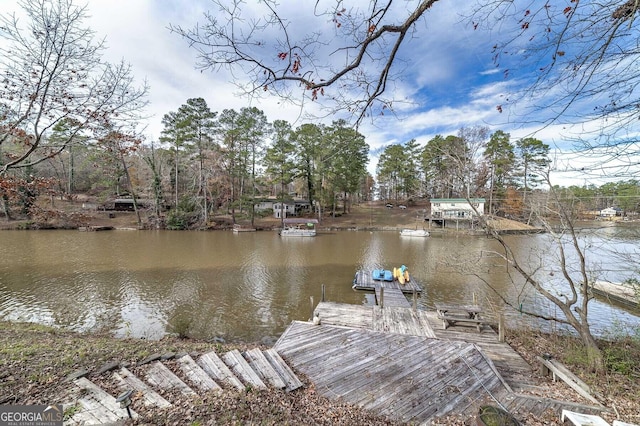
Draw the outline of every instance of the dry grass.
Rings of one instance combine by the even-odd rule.
[[[63,380],[71,373],[83,369],[94,371],[109,362],[115,361],[130,365],[135,372],[135,363],[154,353],[202,353],[214,350],[220,354],[232,349],[244,350],[261,345],[238,344],[230,345],[170,337],[155,341],[132,339],[116,339],[102,333],[80,334],[31,324],[0,322],[0,404],[40,404],[61,403],[60,399],[69,385]],[[169,410],[146,410],[141,406],[134,407],[141,417],[134,424],[164,425],[205,424],[244,425],[297,425],[304,424],[327,425],[389,425],[398,424],[355,407],[319,396],[312,385],[303,377],[306,387],[290,393],[282,391],[262,391],[248,388],[243,392],[229,390],[220,394],[206,394],[194,399],[187,399],[182,396],[170,398],[174,404]],[[88,377],[109,389],[107,378],[103,375]],[[112,394],[120,393],[114,387]]]

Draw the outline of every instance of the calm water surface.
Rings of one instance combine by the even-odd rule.
[[[206,339],[221,338],[226,340],[261,341],[271,345],[293,320],[308,320],[311,311],[310,296],[318,303],[324,283],[327,300],[355,304],[370,304],[372,296],[350,289],[355,270],[407,265],[413,277],[424,284],[425,291],[418,304],[423,308],[432,307],[434,302],[467,303],[476,295],[483,306],[501,311],[502,304],[498,297],[476,277],[462,272],[473,266],[475,271],[481,271],[495,289],[518,300],[526,307],[547,305],[533,295],[520,292],[508,279],[510,272],[496,257],[478,261],[472,254],[500,249],[485,237],[437,235],[426,238],[405,238],[392,231],[323,233],[314,238],[282,238],[275,232],[240,233],[224,232],[119,231],[103,232],[52,231],[2,231],[0,235],[0,319],[29,321],[81,330],[107,329],[119,336],[158,338],[169,332],[188,330],[189,335]],[[531,265],[539,261],[552,286],[555,278],[549,259],[555,253],[545,250],[547,235],[510,237],[511,244]],[[638,322],[638,318],[627,311],[595,300],[591,305],[594,328],[600,331]],[[612,244],[633,253],[639,243],[635,235],[607,235],[588,236],[603,253]],[[611,281],[631,272],[628,261],[613,261],[609,272]],[[517,312],[506,311],[511,323],[521,320]],[[603,254],[594,258],[601,263]]]

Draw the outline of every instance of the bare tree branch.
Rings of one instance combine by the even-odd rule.
[[[103,41],[94,42],[94,33],[81,25],[86,16],[86,7],[78,7],[70,0],[51,2],[40,0],[25,0],[21,4],[28,17],[26,30],[15,15],[0,16],[0,37],[6,41],[0,48],[0,142],[5,157],[0,162],[0,177],[11,169],[29,167],[44,161],[60,153],[81,133],[93,134],[96,139],[105,128],[111,128],[126,124],[130,127],[141,117],[141,112],[146,104],[147,84],[136,87],[130,66],[123,62],[114,65],[102,62]],[[54,126],[63,122],[73,125],[68,139],[57,141],[55,147],[47,145],[47,138]]]
[[[236,75],[242,74],[249,82],[242,78],[235,82],[247,95],[258,96],[265,92],[279,96],[289,101],[302,103],[306,99],[319,102],[322,97],[332,105],[332,111],[341,110],[350,112],[359,124],[368,114],[392,108],[394,99],[382,97],[387,91],[389,81],[394,78],[391,71],[397,62],[397,55],[411,30],[437,0],[421,0],[404,16],[392,13],[393,1],[371,2],[368,10],[345,10],[342,0],[326,11],[320,10],[320,0],[316,1],[314,11],[317,18],[331,17],[335,29],[341,37],[305,30],[303,34],[290,28],[295,23],[281,16],[274,1],[270,0],[263,2],[268,12],[262,19],[247,21],[243,14],[248,6],[237,0],[227,7],[227,2],[215,1],[218,11],[205,14],[206,23],[189,29],[171,25],[170,30],[182,36],[199,53],[198,69],[207,70],[228,69]],[[323,52],[330,48],[329,54]]]

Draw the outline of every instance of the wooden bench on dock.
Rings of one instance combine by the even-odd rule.
[[[450,325],[454,325],[457,323],[465,323],[474,324],[479,332],[484,324],[488,323],[480,317],[482,310],[482,308],[476,305],[455,305],[435,304],[438,317],[443,321],[443,329],[447,329]]]

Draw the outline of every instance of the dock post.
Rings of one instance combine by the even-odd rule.
[[[505,332],[504,313],[500,313],[499,315],[498,322],[498,341],[501,342],[505,342]]]
[[[417,309],[417,293],[415,288],[413,289],[412,300],[412,306],[414,313]]]
[[[380,290],[380,299],[379,303],[381,308],[385,307],[384,306],[384,287],[381,287]]]
[[[324,302],[325,302],[325,284],[322,284],[322,294],[321,301]]]
[[[313,296],[310,296],[310,317],[309,321],[312,321],[314,316],[314,300]]]

